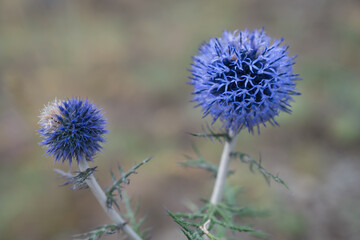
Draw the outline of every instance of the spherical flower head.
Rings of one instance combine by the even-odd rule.
[[[195,106],[201,106],[205,116],[209,114],[214,118],[213,122],[220,118],[224,128],[237,134],[245,127],[252,133],[255,126],[260,133],[259,125],[270,121],[271,125],[278,124],[274,118],[282,111],[290,113],[290,103],[293,99],[291,95],[300,95],[296,90],[296,85],[294,81],[299,79],[297,74],[293,74],[294,57],[288,56],[288,46],[281,45],[284,39],[272,41],[263,30],[232,32],[224,31],[221,38],[212,38],[200,46],[198,55],[194,56],[191,71],[192,75],[189,82],[194,87],[193,100],[199,103]]]
[[[41,127],[39,130],[39,134],[43,139],[40,144],[47,148],[46,153],[48,155],[53,155],[56,161],[64,161],[68,160],[70,165],[74,158],[79,163],[80,160],[84,160],[91,161],[98,151],[99,152],[102,148],[100,143],[105,141],[103,135],[108,132],[105,129],[106,120],[104,119],[100,109],[96,107],[90,101],[73,98],[62,101],[55,100],[44,107],[41,113],[39,123]]]

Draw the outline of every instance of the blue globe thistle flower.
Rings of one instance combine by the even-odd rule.
[[[100,143],[105,141],[102,135],[108,132],[104,129],[106,122],[99,108],[95,107],[90,101],[74,98],[63,101],[55,100],[44,107],[41,114],[39,123],[41,127],[39,130],[39,134],[43,139],[40,144],[47,147],[46,155],[54,155],[55,162],[68,160],[70,165],[74,158],[79,164],[79,161],[84,159],[90,162],[96,154],[98,152],[102,149]]]
[[[204,42],[199,48],[198,55],[193,57],[193,63],[190,70],[192,74],[189,83],[194,86],[193,101],[199,102],[196,106],[203,106],[204,117],[209,114],[214,118],[213,122],[220,118],[225,129],[230,130],[237,134],[245,127],[252,133],[255,126],[260,133],[259,125],[269,122],[273,125],[279,125],[274,118],[282,111],[290,113],[290,103],[293,99],[290,95],[299,95],[295,88],[295,80],[299,80],[298,75],[292,73],[292,66],[295,62],[293,57],[288,56],[288,46],[281,45],[284,39],[272,41],[263,30],[232,32],[224,31],[221,38],[211,38],[208,42]]]

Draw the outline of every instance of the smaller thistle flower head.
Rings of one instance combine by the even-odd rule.
[[[91,161],[98,151],[99,152],[102,148],[100,143],[105,141],[102,135],[108,132],[104,129],[106,121],[98,108],[93,105],[91,101],[75,98],[62,101],[56,99],[45,106],[41,113],[39,123],[41,127],[39,130],[39,134],[43,139],[40,144],[47,148],[46,153],[48,155],[53,155],[56,161],[64,161],[68,160],[70,165],[74,158],[79,163],[80,160],[84,160]]]
[[[202,106],[205,116],[209,114],[214,118],[213,122],[220,118],[225,129],[230,130],[236,134],[246,127],[251,133],[256,126],[259,133],[259,125],[269,121],[272,125],[277,124],[274,118],[282,111],[291,113],[289,102],[293,100],[291,95],[297,95],[295,80],[299,80],[298,75],[292,73],[292,66],[295,62],[293,57],[288,56],[288,46],[280,46],[284,39],[272,41],[263,30],[232,32],[224,31],[222,38],[212,38],[200,46],[198,54],[193,57],[193,63],[190,70],[192,74],[189,83],[194,86],[193,101],[199,102],[197,106]]]

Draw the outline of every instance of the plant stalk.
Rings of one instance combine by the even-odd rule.
[[[91,174],[88,179],[85,180],[87,184],[99,203],[105,212],[114,223],[120,226],[122,226],[122,230],[133,240],[142,240],[142,239],[127,223],[115,210],[112,206],[110,207],[107,206],[107,198],[105,194],[93,175],[94,174]],[[86,160],[82,159],[81,161],[80,159],[78,166],[80,171],[84,172],[85,170],[89,168],[89,166]]]
[[[230,129],[228,133],[229,137],[229,138],[225,143],[220,162],[214,187],[212,195],[210,201],[213,205],[217,205],[222,199],[224,189],[226,180],[228,173],[229,166],[231,158],[230,155],[233,151],[236,144],[236,137]]]

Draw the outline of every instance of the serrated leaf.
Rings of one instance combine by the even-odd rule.
[[[218,166],[205,160],[198,149],[197,149],[195,145],[193,145],[193,148],[196,154],[197,154],[197,158],[193,158],[187,155],[184,156],[188,159],[187,160],[186,162],[181,162],[180,164],[185,167],[203,169],[212,173],[215,178],[216,178],[218,170]],[[229,169],[227,177],[235,172]]]
[[[267,183],[270,185],[270,179],[272,179],[276,182],[281,184],[286,188],[289,190],[290,190],[289,186],[286,183],[286,182],[277,175],[274,175],[263,168],[261,157],[258,162],[252,158],[248,155],[244,153],[238,152],[234,152],[230,154],[233,158],[237,158],[242,162],[248,164],[251,171],[254,172],[254,167],[256,167],[256,170],[261,173]]]
[[[87,168],[86,170],[82,172],[80,171],[75,171],[76,175],[70,174],[72,173],[67,173],[59,169],[54,169],[54,171],[61,175],[64,178],[68,180],[60,186],[64,186],[71,185],[70,189],[75,190],[80,190],[87,189],[88,187],[87,183],[86,185],[86,181],[96,170],[97,166],[96,166],[92,168]]]
[[[121,230],[123,226],[113,225],[102,225],[104,226],[100,226],[89,232],[81,234],[78,234],[73,236],[74,240],[97,240],[106,235],[109,235],[117,233]]]
[[[202,126],[203,133],[189,133],[191,136],[205,138],[210,139],[212,142],[214,139],[220,142],[224,141],[222,140],[228,141],[232,140],[227,131],[223,132],[218,132],[218,133],[213,131],[209,125],[206,125],[206,127]]]
[[[116,199],[116,194],[114,193],[116,190],[121,200],[122,196],[122,184],[129,184],[130,182],[129,177],[133,174],[137,174],[136,170],[146,163],[150,161],[153,157],[149,157],[138,164],[135,163],[133,167],[127,172],[124,172],[122,167],[119,164],[118,167],[120,174],[120,178],[116,180],[115,174],[111,172],[113,184],[112,185],[106,192],[107,201],[107,205],[110,207],[114,204],[118,207]]]
[[[214,205],[209,202],[206,202],[204,207],[192,213],[174,213],[168,210],[169,215],[181,228],[186,237],[189,239],[189,237],[193,237],[193,239],[204,239],[203,236],[207,235],[207,239],[217,240],[226,235],[221,236],[221,232],[216,232],[216,236],[210,232],[218,227],[233,231],[242,232],[253,232],[258,231],[249,226],[236,224],[235,218],[242,217],[242,209],[245,209],[237,206],[231,206],[223,202],[219,203],[221,204]],[[223,233],[226,234],[227,231],[224,230]],[[195,238],[198,236],[199,238]]]

